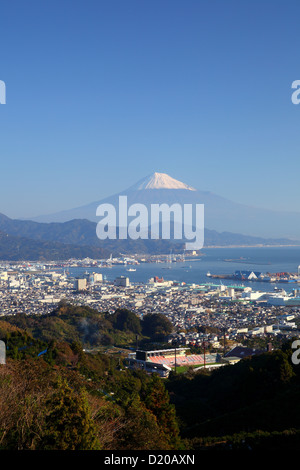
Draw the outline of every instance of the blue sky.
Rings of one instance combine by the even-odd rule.
[[[0,28],[1,60],[0,79],[5,81],[7,89],[7,105],[0,105],[0,157],[1,163],[0,212],[12,217],[29,217],[83,205],[127,188],[143,177],[155,171],[168,173],[173,177],[202,190],[208,190],[233,200],[261,207],[299,211],[300,127],[300,107],[291,103],[291,83],[300,78],[299,43],[300,1],[183,0],[70,0],[16,1],[1,4]]]

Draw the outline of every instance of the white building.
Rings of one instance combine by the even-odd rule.
[[[78,291],[85,290],[87,286],[87,280],[84,278],[80,279],[76,279],[75,282],[75,289]]]

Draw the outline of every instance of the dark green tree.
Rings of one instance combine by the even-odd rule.
[[[175,407],[170,404],[169,394],[165,387],[165,386],[161,379],[155,374],[154,374],[142,393],[146,407],[156,416],[157,423],[164,438],[168,443],[170,449],[176,449],[180,448],[179,428],[176,416]]]
[[[126,449],[133,450],[157,450],[168,449],[168,445],[166,440],[160,431],[156,418],[152,412],[146,408],[145,404],[141,401],[139,396],[135,396],[125,409],[123,426],[117,436],[118,448],[120,450]]]
[[[119,330],[124,331],[130,331],[134,333],[139,334],[141,333],[141,325],[140,320],[137,316],[137,315],[127,309],[117,309],[112,317],[112,322],[114,327]]]
[[[173,326],[171,322],[165,315],[159,313],[157,314],[148,314],[143,317],[142,324],[142,331],[145,336],[149,336],[153,340],[162,340],[173,331]]]
[[[50,410],[46,416],[45,421],[45,435],[40,446],[44,450],[98,450],[100,446],[97,436],[96,428],[92,419],[85,392],[77,393],[64,381],[59,380],[57,387],[53,395],[48,401],[46,405],[46,409]]]

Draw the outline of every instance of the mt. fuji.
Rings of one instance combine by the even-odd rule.
[[[155,173],[143,179],[138,182],[133,186],[129,188],[129,192],[130,191],[149,189],[183,189],[187,190],[196,191],[197,190],[173,178],[168,175],[163,173],[159,173],[155,172]]]
[[[128,206],[137,203],[143,204],[149,209],[152,204],[160,204],[165,203],[169,205],[176,203],[181,205],[186,204],[204,204],[204,212],[205,228],[222,232],[233,232],[250,236],[275,238],[282,237],[298,240],[300,239],[300,212],[282,212],[249,206],[234,202],[213,193],[199,190],[179,181],[164,173],[156,172],[139,181],[134,185],[119,193],[98,201],[79,207],[52,214],[40,216],[30,220],[38,222],[64,222],[76,219],[85,219],[95,222],[100,222],[95,211],[100,204],[109,203],[118,209],[119,196],[127,196]]]

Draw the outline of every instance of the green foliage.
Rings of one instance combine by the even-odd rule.
[[[180,447],[179,428],[176,417],[175,406],[170,404],[169,395],[162,380],[157,375],[153,375],[147,385],[144,389],[142,394],[146,407],[155,415],[158,424],[164,437],[168,444],[169,448],[179,449]]]
[[[14,359],[23,359],[26,357],[38,357],[39,354],[48,348],[48,343],[40,340],[35,340],[32,336],[25,332],[18,331],[14,331],[10,333],[7,333],[5,338],[6,346],[6,351],[7,357]]]
[[[96,450],[100,448],[100,444],[97,438],[96,428],[91,415],[85,392],[76,393],[65,381],[59,381],[55,392],[51,398],[46,402],[45,407],[50,410],[46,415],[45,420],[46,431],[40,446],[44,450]]]
[[[7,366],[0,368],[0,449],[76,450],[113,449],[119,450],[126,449],[173,449],[180,445],[180,441],[174,407],[169,404],[169,398],[161,379],[148,376],[143,371],[111,370],[112,363],[105,364],[101,355],[86,355],[73,345],[72,353],[77,353],[79,360],[76,368],[69,369],[57,364],[53,368],[42,359],[38,361],[30,359],[10,360]],[[98,367],[101,363],[103,368],[101,374]],[[159,407],[154,406],[158,399]],[[84,367],[85,375],[81,375]]]
[[[124,426],[118,434],[119,448],[121,450],[155,450],[168,449],[167,444],[162,437],[159,426],[153,413],[150,412],[142,402],[139,396],[135,396],[128,404],[124,410],[126,415],[126,421]]]
[[[142,332],[145,336],[149,336],[152,341],[161,341],[168,335],[172,332],[173,326],[170,320],[164,315],[159,313],[157,314],[148,314],[143,317],[142,324]]]
[[[292,350],[290,343],[283,344],[282,349],[244,359],[233,366],[225,366],[212,372],[177,374],[171,373],[167,381],[155,375],[148,375],[142,370],[124,369],[123,356],[118,349],[94,348],[90,354],[83,346],[101,344],[103,335],[107,334],[114,338],[134,338],[142,325],[142,334],[156,338],[169,330],[161,315],[147,315],[142,322],[131,312],[119,309],[114,315],[102,314],[88,307],[74,307],[63,301],[52,314],[43,316],[14,316],[0,320],[0,335],[7,345],[7,365],[0,367],[0,449],[58,449],[73,450],[82,449],[135,450],[201,449],[280,448],[291,448],[299,439],[300,403],[300,368],[291,361]]]
[[[148,380],[148,377],[144,374],[134,373],[127,369],[122,374],[114,375],[114,377],[111,377],[108,385],[110,390],[114,393],[115,397],[114,396],[115,401],[123,407],[127,407],[129,403],[130,403],[139,396],[142,386],[142,380]]]
[[[258,429],[268,432],[276,431],[281,432],[293,426],[297,428],[300,416],[300,408],[298,399],[300,388],[300,372],[291,364],[290,351],[287,347],[286,351],[280,350],[245,359],[233,366],[225,366],[206,375],[198,373],[193,376],[177,376],[171,375],[167,383],[167,387],[173,398],[181,425],[181,435],[190,439],[230,435],[243,432],[254,432]]]
[[[141,334],[141,323],[138,317],[132,312],[127,309],[117,309],[113,315],[112,315],[111,319],[113,327],[119,330],[124,331],[128,330],[136,334]]]
[[[12,328],[25,330],[34,338],[47,342],[53,341],[76,342],[80,343],[89,348],[101,346],[109,346],[113,344],[122,345],[126,345],[135,344],[135,337],[141,330],[139,318],[133,313],[127,310],[118,310],[112,315],[101,313],[89,307],[74,306],[65,302],[61,302],[57,308],[50,314],[27,316],[29,315],[20,315],[3,317],[4,321],[0,323],[10,325]]]
[[[15,450],[36,449],[39,445],[44,432],[45,398],[49,392],[53,373],[52,369],[48,367],[44,361],[38,361],[30,359],[14,360],[8,359],[6,366],[0,367],[0,450]]]

